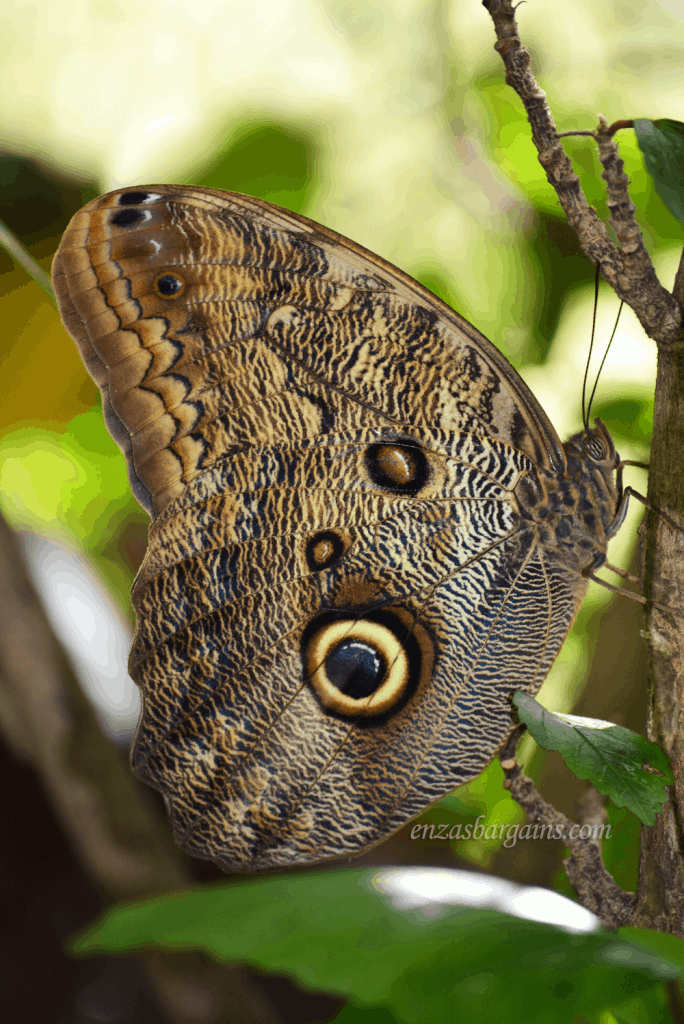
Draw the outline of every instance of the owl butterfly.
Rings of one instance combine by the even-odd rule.
[[[107,426],[126,456],[133,493],[152,518],[147,555],[132,589],[138,624],[129,666],[144,700],[132,756],[136,775],[165,795],[175,838],[190,855],[213,859],[226,870],[257,870],[356,853],[378,843],[447,792],[482,772],[511,728],[510,696],[517,688],[535,694],[548,672],[586,592],[586,574],[604,561],[607,542],[624,515],[612,477],[620,459],[601,421],[564,444],[523,380],[484,336],[414,280],[362,247],[309,220],[250,197],[202,188],[151,186],[112,192],[91,202],[73,218],[55,258],[53,278],[62,317],[102,395]]]

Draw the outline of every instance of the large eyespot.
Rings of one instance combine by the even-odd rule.
[[[588,433],[582,439],[582,448],[586,455],[596,462],[601,462],[606,460],[610,454],[610,450],[607,442],[600,434],[592,433]]]
[[[399,636],[386,625],[371,620],[342,618],[324,623],[309,639],[305,649],[305,661],[306,673],[323,706],[346,716],[374,716],[384,713],[397,704],[405,692],[411,677],[411,668],[407,651]]]
[[[313,571],[318,571],[327,568],[339,560],[345,550],[345,542],[342,536],[334,531],[320,531],[311,537],[306,544],[305,555],[309,568]]]
[[[376,484],[394,493],[415,494],[424,486],[428,477],[428,463],[425,455],[417,444],[407,443],[384,443],[371,445],[365,453],[364,461],[371,480]]]
[[[176,298],[180,296],[185,288],[185,283],[179,276],[174,273],[163,273],[156,278],[154,286],[156,293],[164,298]]]

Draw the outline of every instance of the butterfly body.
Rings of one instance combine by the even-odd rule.
[[[138,620],[130,667],[144,698],[132,759],[137,774],[167,796],[175,837],[188,852],[215,860],[228,870],[253,870],[343,855],[371,846],[487,764],[511,727],[509,699],[515,689],[538,690],[586,592],[585,570],[603,556],[619,504],[612,477],[618,460],[605,427],[570,440],[564,449],[539,404],[500,353],[473,327],[401,272],[325,228],[257,200],[211,190],[154,185],[100,196],[73,219],[55,261],[53,276],[63,318],[102,392],[107,426],[126,454],[134,494],[152,517],[149,548],[132,592]]]

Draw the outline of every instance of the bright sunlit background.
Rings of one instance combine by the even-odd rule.
[[[415,276],[465,315],[507,355],[535,391],[563,438],[580,427],[581,383],[589,342],[594,271],[579,251],[536,158],[519,101],[505,85],[490,19],[479,0],[147,0],[16,1],[5,5],[0,24],[0,214],[47,270],[67,219],[91,196],[124,184],[182,182],[243,191],[307,214],[370,248]],[[123,459],[102,426],[98,396],[50,302],[6,254],[0,257],[2,400],[0,411],[0,502],[13,524],[67,550],[62,560],[44,548],[37,566],[87,563],[129,621],[128,590],[144,549],[147,519],[129,495]],[[597,118],[670,117],[684,120],[684,1],[641,0],[598,5],[592,0],[530,0],[518,9],[519,26],[561,130],[594,127]],[[597,632],[610,595],[594,587],[545,687],[543,700],[552,708],[593,713],[643,730],[643,679],[630,647],[639,630],[630,601],[608,609],[608,641]],[[597,393],[595,412],[609,424],[622,457],[647,459],[656,353],[629,310],[625,311]],[[644,236],[666,285],[671,287],[681,246],[681,230],[650,187],[631,131],[618,134]],[[494,768],[452,800],[449,813],[457,817],[487,805],[504,822],[517,814]],[[606,209],[593,142],[579,137],[566,143],[590,201],[605,219]],[[98,614],[72,594],[72,633],[92,643]],[[610,554],[612,562],[629,566],[639,514],[636,508]],[[598,314],[599,353],[612,329],[618,302],[603,285]],[[480,866],[489,866],[498,844],[472,842],[447,853]],[[598,653],[626,651],[612,684]],[[436,858],[433,847],[411,844],[406,859]],[[511,856],[496,863],[500,873],[526,875]],[[630,482],[643,491],[646,478],[636,470]],[[128,692],[119,678],[116,693]]]

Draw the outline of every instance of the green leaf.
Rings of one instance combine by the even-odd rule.
[[[672,1024],[672,1017],[670,1012],[664,987],[657,987],[645,992],[617,1007],[612,1007],[609,1015],[604,1011],[594,1014],[585,1015],[583,1020],[591,1024]]]
[[[590,781],[599,792],[610,797],[617,806],[629,808],[644,824],[653,825],[656,813],[660,812],[667,798],[665,787],[674,781],[668,758],[659,747],[629,730],[609,722],[549,712],[525,693],[518,691],[513,698],[520,720],[526,725],[537,743],[545,749],[559,751],[568,767],[578,778]]]
[[[647,170],[652,177],[658,193],[669,210],[684,227],[684,123],[669,119],[660,119],[656,121],[645,119],[635,119],[634,128]]]
[[[662,956],[670,962],[679,964],[680,972],[684,973],[684,940],[674,935],[662,932],[658,932],[647,929],[634,927],[622,927],[617,934],[632,944],[658,956]]]
[[[392,1013],[387,1009],[383,1007],[365,1007],[349,1002],[333,1019],[335,1024],[395,1024],[396,1019]]]
[[[114,908],[71,943],[71,951],[79,955],[156,948],[168,950],[198,949],[218,960],[253,964],[270,971],[288,973],[309,988],[330,991],[354,1000],[354,1009],[344,1010],[351,1019],[357,1010],[380,1005],[403,1024],[418,1024],[476,1020],[482,1024],[500,1024],[504,1006],[507,1024],[564,1024],[580,1015],[623,1004],[680,975],[681,961],[678,951],[651,949],[639,933],[638,942],[606,932],[571,934],[555,927],[486,910],[433,906],[430,913],[397,910],[375,888],[373,871],[355,870],[314,872],[205,887]]]

